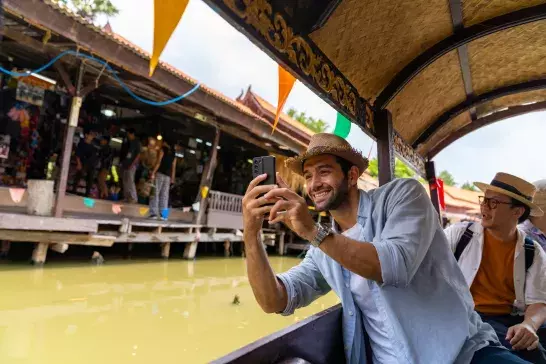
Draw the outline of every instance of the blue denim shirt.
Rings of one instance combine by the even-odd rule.
[[[437,215],[424,188],[418,181],[411,179],[400,179],[368,192],[361,191],[358,215],[358,222],[363,228],[359,241],[372,243],[376,248],[381,265],[383,285],[369,280],[370,290],[379,310],[387,320],[386,327],[400,363],[470,363],[474,352],[486,346],[491,342],[498,343],[497,337],[491,326],[482,322],[474,308],[473,300],[466,282],[448,245]],[[313,300],[333,289],[340,298],[343,306],[343,330],[346,359],[348,363],[366,363],[365,346],[365,334],[360,311],[354,300],[349,284],[350,274],[338,263],[317,248],[311,248],[302,262],[297,266],[277,276],[285,285],[288,296],[288,303],[283,315],[292,314],[295,309],[309,305]]]

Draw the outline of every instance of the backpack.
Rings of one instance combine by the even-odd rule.
[[[469,243],[473,236],[473,232],[471,228],[473,224],[469,223],[466,229],[461,237],[457,243],[455,252],[454,254],[457,261],[458,261],[463,252]],[[532,238],[526,235],[524,244],[525,254],[525,271],[527,272],[532,265],[533,264],[535,248],[534,242]]]

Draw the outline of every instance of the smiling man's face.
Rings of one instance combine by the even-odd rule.
[[[320,155],[308,159],[304,162],[303,169],[303,175],[306,181],[307,192],[314,204],[317,211],[324,211],[335,210],[341,206],[344,202],[348,200],[349,186],[348,176],[343,173],[342,169],[335,156],[331,155]]]
[[[480,206],[482,215],[482,219],[481,223],[484,228],[495,229],[503,228],[507,226],[514,227],[517,225],[519,217],[523,214],[524,210],[522,207],[515,207],[511,204],[512,202],[510,197],[500,193],[488,190],[485,194],[485,201]]]

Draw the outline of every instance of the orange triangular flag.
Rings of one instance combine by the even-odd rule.
[[[182,17],[189,1],[190,0],[154,0],[154,36],[153,51],[150,63],[150,75],[151,77],[159,61],[159,58],[171,36]]]
[[[275,131],[278,121],[280,114],[289,95],[294,85],[296,78],[279,65],[278,68],[279,77],[278,100],[277,108],[273,128],[272,133]]]

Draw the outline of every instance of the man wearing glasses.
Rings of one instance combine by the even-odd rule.
[[[475,303],[475,308],[484,321],[492,325],[502,343],[520,357],[534,363],[546,363],[546,356],[544,348],[539,341],[537,331],[546,320],[546,254],[539,244],[516,227],[531,216],[543,216],[543,211],[532,201],[537,189],[534,185],[519,178],[505,173],[498,173],[490,184],[480,183],[475,184],[485,195],[480,197],[482,223],[454,225],[445,230],[448,240],[468,284]]]

